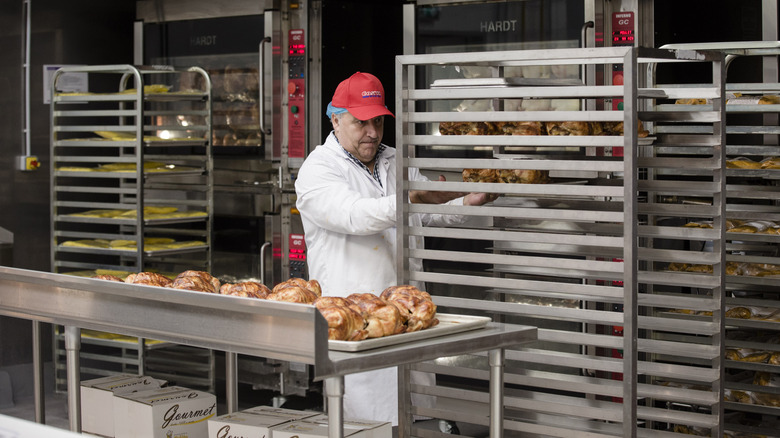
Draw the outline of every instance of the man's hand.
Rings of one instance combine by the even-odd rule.
[[[480,193],[450,192],[436,191],[409,191],[410,203],[442,204],[460,197],[464,197],[464,205],[482,205],[495,199],[499,196],[494,194]],[[439,175],[438,181],[447,181],[443,175]]]
[[[499,195],[490,193],[470,193],[464,196],[464,205],[477,206],[485,204],[493,201],[497,199]]]

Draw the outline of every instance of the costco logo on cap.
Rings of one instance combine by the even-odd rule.
[[[382,98],[382,91],[363,91],[362,94],[362,98],[376,97],[381,98]]]

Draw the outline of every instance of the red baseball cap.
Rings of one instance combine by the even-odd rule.
[[[357,72],[340,83],[334,93],[331,104],[333,107],[345,109],[356,118],[360,120],[368,120],[383,115],[395,116],[386,108],[384,89],[378,78],[373,75],[368,73]]]

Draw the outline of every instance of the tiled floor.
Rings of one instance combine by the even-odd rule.
[[[69,430],[70,427],[68,417],[67,402],[67,398],[66,394],[46,393],[44,408],[45,418],[45,424],[49,426]],[[0,414],[35,422],[35,406],[33,397],[19,399],[14,401],[14,406],[4,408],[0,408]]]
[[[16,367],[8,371],[11,373],[12,389],[3,384],[0,378],[0,394],[6,397],[0,397],[0,415],[12,417],[35,422],[35,404],[32,387],[32,373],[25,367]],[[54,392],[53,385],[44,385],[46,389],[45,396],[45,425],[52,427],[66,430],[70,429],[67,394]],[[260,391],[242,391],[239,387],[239,409],[243,409],[260,404],[270,405],[266,399],[271,395]],[[467,425],[460,425],[462,435],[480,438],[486,437],[488,433],[487,428]],[[282,406],[294,409],[311,409],[312,400],[294,399]],[[419,421],[415,426],[438,431],[440,427],[438,420]],[[9,405],[6,391],[13,392],[13,404]],[[218,407],[218,412],[226,412],[225,406],[220,403]],[[219,399],[224,400],[224,395],[218,395]],[[0,373],[6,372],[0,369]],[[318,405],[317,410],[322,408]],[[2,400],[6,400],[4,405]]]

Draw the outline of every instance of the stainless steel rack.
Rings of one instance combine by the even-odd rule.
[[[212,110],[211,81],[206,71],[198,67],[180,69],[164,66],[101,65],[63,67],[53,74],[51,92],[51,268],[53,272],[90,276],[99,273],[125,273],[153,270],[166,273],[177,273],[188,269],[211,270],[213,211]],[[162,374],[182,365],[166,366],[164,360],[154,360],[160,349],[180,348],[168,343],[150,343],[143,339],[132,340],[84,336],[85,352],[84,376],[98,376],[120,372],[141,372],[154,361]],[[177,382],[213,390],[215,377],[214,354],[208,351],[189,354],[203,370],[195,375],[177,375]],[[55,329],[54,357],[57,389],[65,389],[64,332]],[[89,90],[62,91],[69,75],[80,77]],[[176,246],[151,245],[152,239],[179,242]]]
[[[507,351],[507,380],[505,429],[532,436],[593,437],[669,436],[687,426],[702,429],[714,436],[723,435],[724,223],[726,216],[724,77],[724,57],[720,53],[629,48],[598,48],[415,55],[397,57],[396,107],[399,166],[398,218],[399,282],[423,282],[443,311],[491,316],[493,320],[538,326],[538,342]],[[414,414],[483,425],[484,396],[479,384],[463,387],[445,378],[485,379],[485,358],[466,356],[438,360],[415,367],[442,376],[437,386],[414,388],[418,392],[437,396],[436,408],[414,407]],[[562,122],[622,122],[625,135],[512,135],[490,132],[473,135],[438,135],[441,123],[474,123],[489,127],[498,122],[540,122],[547,124]],[[568,83],[542,78],[526,85],[512,80],[488,88],[473,78],[463,78],[456,87],[432,86],[437,75],[452,77],[475,66],[490,71],[495,82],[531,67],[538,72],[564,66],[577,71],[581,65],[604,74],[622,70],[622,84]],[[645,74],[647,64],[705,63],[712,71],[712,81],[697,87],[650,84]],[[500,193],[498,200],[482,206],[408,204],[408,190]],[[460,181],[462,169],[540,170],[549,180],[526,184]],[[457,228],[410,227],[410,214],[460,214],[467,220]],[[656,105],[665,101],[693,97],[710,99],[714,103],[706,112],[666,111]],[[557,111],[524,111],[518,101],[562,102],[570,109]],[[712,221],[713,229],[686,229],[676,222],[692,216]],[[682,134],[658,132],[656,126],[706,126],[706,131]],[[711,268],[707,273],[672,271],[669,267],[683,263]],[[408,181],[408,167],[420,168],[432,181]],[[666,201],[679,195],[703,200],[701,204],[677,204]],[[671,146],[691,151],[687,156],[667,156],[663,151]],[[683,309],[693,309],[703,315],[695,319],[681,318]],[[422,260],[425,270],[410,269],[409,258]],[[697,410],[669,409],[680,404],[694,402]],[[470,111],[461,102],[483,102]],[[639,120],[650,133],[639,138]],[[453,176],[447,181],[436,181],[439,172]],[[425,436],[426,432],[412,427],[412,435]]]
[[[481,329],[358,352],[328,351],[327,324],[314,306],[136,285],[56,274],[0,267],[0,314],[33,320],[35,325],[44,322],[65,325],[68,359],[68,405],[71,430],[80,431],[79,353],[81,328],[113,332],[137,337],[158,339],[174,343],[313,365],[316,379],[325,381],[328,399],[329,437],[343,437],[343,376],[352,373],[400,365],[399,374],[408,373],[408,365],[418,361],[487,350],[491,358],[491,437],[502,437],[503,353],[505,348],[535,339],[536,328],[491,322]],[[227,370],[228,411],[232,412],[237,405],[235,361]],[[411,422],[410,411],[399,411],[400,422]],[[42,363],[35,362],[37,378],[42,382]],[[401,386],[399,399],[408,398],[409,388]],[[36,400],[39,407],[43,400],[40,391]]]
[[[750,314],[726,318],[725,345],[728,354],[724,357],[726,400],[724,406],[727,416],[725,428],[729,432],[772,436],[776,434],[780,413],[780,391],[770,383],[780,377],[780,367],[777,363],[780,352],[780,274],[780,269],[775,276],[764,272],[757,276],[739,272],[726,276],[726,292],[725,304],[727,309],[748,309]],[[765,73],[762,81],[751,83],[737,83],[727,77],[725,88],[730,95],[741,96],[735,102],[725,104],[727,141],[726,148],[727,160],[739,160],[757,163],[769,157],[780,157],[778,116],[780,104],[758,104],[758,97],[780,95],[780,86],[777,82],[777,64],[780,53],[780,41],[746,41],[700,44],[668,45],[663,48],[682,50],[710,50],[724,53],[729,67],[747,57],[761,57],[774,63],[773,75]],[[780,168],[759,169],[731,168],[726,170],[727,180],[727,218],[746,221],[767,221],[780,225],[780,184]],[[780,235],[726,231],[726,260],[733,265],[746,267],[771,266],[780,267]],[[682,109],[693,112],[698,108],[707,111],[711,103],[705,102],[701,105],[665,104],[667,110]],[[747,98],[751,103],[735,103]],[[757,355],[759,360],[755,362],[748,361]]]
[[[209,75],[201,68],[176,69],[164,66],[143,68],[127,65],[62,67],[53,75],[51,101],[51,127],[52,271],[62,273],[77,270],[101,269],[133,272],[152,269],[173,272],[188,269],[210,270],[213,203],[213,169],[211,149],[211,85]],[[144,238],[159,236],[203,243],[177,249],[145,248]],[[134,246],[117,249],[83,246],[63,246],[63,242],[90,239],[134,241]],[[83,92],[60,92],[60,81],[69,74],[85,76],[91,90]],[[163,206],[178,213],[164,216],[147,214],[147,209]],[[126,212],[121,216],[88,216],[93,210]],[[197,85],[196,89],[182,89],[186,84]]]

